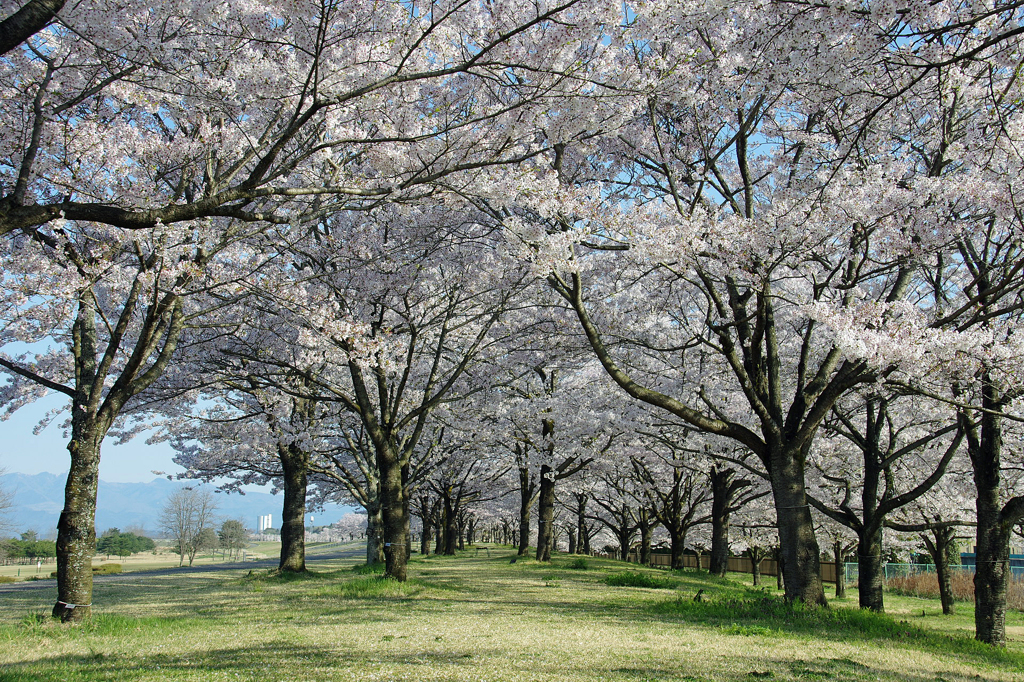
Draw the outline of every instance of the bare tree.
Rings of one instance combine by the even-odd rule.
[[[180,558],[179,565],[183,565],[186,556],[190,567],[193,563],[196,555],[208,538],[208,533],[204,535],[204,531],[213,530],[217,505],[210,490],[200,488],[182,487],[169,496],[159,519],[160,526],[169,536],[173,540]]]

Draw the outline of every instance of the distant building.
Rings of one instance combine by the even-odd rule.
[[[262,533],[269,528],[273,528],[272,519],[272,514],[258,516],[257,531],[258,533]]]

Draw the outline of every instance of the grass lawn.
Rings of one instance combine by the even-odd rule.
[[[113,555],[97,554],[92,561],[93,567],[111,563],[120,564],[123,572],[141,571],[162,568],[176,567],[179,563],[179,556],[171,549],[161,546],[154,552],[143,552],[124,558]],[[44,562],[38,569],[35,562],[28,565],[14,565],[0,566],[0,576],[8,576],[24,580],[37,576],[44,579],[49,577],[50,573],[57,569],[52,557],[48,562]],[[280,542],[253,542],[245,551],[245,556],[248,560],[278,557],[280,550]],[[207,565],[239,560],[226,558],[219,552],[214,556],[208,553],[199,555],[195,558],[194,565]]]
[[[618,561],[587,558],[585,568],[571,568],[576,558],[558,556],[549,566],[525,559],[510,565],[511,551],[503,548],[446,557],[413,558],[408,584],[389,582],[338,562],[317,561],[314,548],[308,563],[314,572],[302,578],[283,578],[258,570],[148,577],[96,585],[94,619],[82,627],[59,626],[43,616],[52,604],[52,590],[0,593],[0,680],[282,680],[558,680],[658,681],[663,680],[909,680],[915,682],[1024,679],[1023,617],[1010,614],[1011,643],[1005,651],[992,650],[970,640],[971,606],[960,605],[960,615],[943,620],[934,601],[886,596],[895,618],[860,612],[855,595],[827,610],[786,607],[771,589],[755,590],[735,578],[719,580],[694,572],[680,574],[632,568],[654,580],[618,576],[628,567]],[[693,599],[703,588],[703,602]]]

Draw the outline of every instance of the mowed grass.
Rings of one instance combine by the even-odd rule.
[[[178,555],[168,547],[159,547],[157,551],[149,551],[122,558],[115,555],[97,554],[92,561],[93,566],[100,566],[104,564],[119,564],[124,572],[133,572],[164,568],[177,567],[180,560]],[[0,566],[0,576],[14,577],[21,580],[30,579],[48,579],[51,572],[57,570],[53,558],[38,567],[34,559],[31,564]],[[253,542],[245,551],[245,559],[250,560],[278,557],[280,549],[280,542]],[[200,566],[237,561],[241,558],[229,558],[218,552],[215,556],[208,553],[199,555],[194,559],[194,565]]]
[[[607,579],[628,569],[618,561],[587,558],[585,568],[573,567],[574,557],[557,557],[550,565],[522,559],[511,565],[512,550],[494,549],[452,557],[413,558],[407,584],[384,580],[374,570],[353,570],[352,562],[310,560],[311,574],[297,577],[273,576],[268,570],[144,577],[96,584],[94,619],[84,626],[61,626],[44,617],[53,600],[52,589],[0,594],[0,680],[376,680],[610,681],[711,680],[910,680],[916,682],[1024,679],[1024,647],[1017,636],[1003,652],[974,643],[968,630],[955,625],[930,630],[928,618],[879,616],[844,607],[856,603],[856,595],[828,610],[792,608],[781,602],[772,589],[755,590],[736,578],[718,580],[697,572],[676,573],[627,567],[657,580],[657,588],[608,585]],[[1013,613],[1010,629],[1022,627],[1021,614]]]

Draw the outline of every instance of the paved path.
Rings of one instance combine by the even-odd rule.
[[[251,561],[216,563],[193,566],[173,567],[94,576],[94,583],[138,581],[146,578],[234,570],[268,569],[276,567],[279,562],[278,558]],[[324,546],[316,546],[308,548],[306,553],[307,561],[318,561],[348,559],[364,559],[366,546],[361,543],[341,543]],[[56,588],[56,579],[43,579],[0,584],[0,596],[4,593]]]

